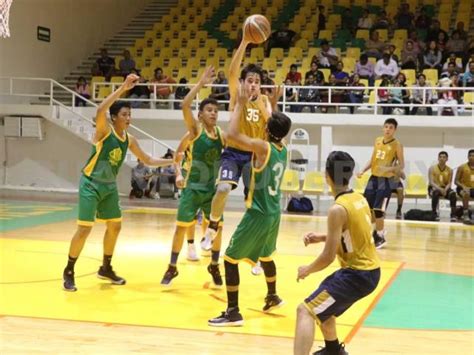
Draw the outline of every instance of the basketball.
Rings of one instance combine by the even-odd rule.
[[[252,43],[259,44],[265,42],[271,34],[271,26],[269,22],[265,16],[256,14],[258,15],[252,15],[247,18],[244,23],[243,27],[244,39],[249,41]]]

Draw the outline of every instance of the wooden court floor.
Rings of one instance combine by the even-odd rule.
[[[295,308],[316,286],[324,275],[313,275],[298,285],[295,281],[297,267],[312,260],[321,250],[323,246],[303,247],[301,235],[310,230],[325,231],[325,217],[285,215],[282,220],[276,259],[278,270],[277,290],[288,304],[270,316],[259,313],[265,291],[264,277],[251,276],[249,265],[241,264],[241,306],[246,323],[244,327],[230,330],[207,328],[206,321],[224,309],[225,291],[207,289],[206,258],[195,264],[185,260],[185,246],[180,256],[178,267],[181,273],[170,289],[163,289],[158,285],[168,261],[175,216],[174,209],[131,208],[126,210],[114,263],[116,269],[129,283],[121,290],[95,278],[94,273],[100,262],[104,225],[96,224],[77,267],[79,292],[66,295],[61,289],[61,273],[66,259],[67,247],[75,226],[75,205],[2,200],[0,206],[0,354],[23,353],[82,353],[97,354],[134,352],[156,354],[242,354],[291,354]],[[387,221],[388,245],[386,249],[380,251],[386,277],[377,294],[355,306],[353,311],[340,319],[339,335],[350,354],[470,354],[474,352],[473,266],[474,228],[458,224],[418,223]],[[238,223],[242,212],[226,213],[224,246]],[[139,304],[129,316],[123,317],[119,311],[131,305]],[[317,330],[314,351],[322,344],[321,335]]]

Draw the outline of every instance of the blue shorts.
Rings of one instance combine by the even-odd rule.
[[[233,189],[237,187],[240,178],[242,174],[245,169],[250,169],[252,156],[252,153],[239,150],[234,148],[226,147],[223,152],[221,156],[221,163],[218,178],[216,184],[223,182],[230,183],[233,187]]]
[[[397,189],[397,183],[392,180],[394,179],[383,177],[377,177],[372,175],[368,182],[365,190],[364,195],[371,209],[376,209],[384,211],[387,201],[390,197],[393,189]]]
[[[340,269],[329,276],[322,282],[318,289],[305,299],[304,303],[306,307],[319,324],[334,316],[336,317],[341,315],[357,301],[373,292],[380,280],[380,268],[371,271],[349,269]]]

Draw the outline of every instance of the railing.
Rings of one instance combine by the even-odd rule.
[[[309,106],[320,107],[366,107],[372,110],[374,114],[377,114],[379,108],[389,107],[390,108],[432,108],[436,112],[440,108],[447,108],[454,109],[458,112],[462,113],[471,108],[471,115],[474,115],[474,87],[439,87],[435,86],[415,87],[397,87],[367,86],[304,86],[282,85],[283,93],[278,102],[282,112],[288,112],[288,106],[293,113],[292,108]],[[172,83],[140,83],[136,86],[146,86],[151,88],[149,98],[122,98],[122,100],[140,103],[150,103],[150,108],[155,108],[156,103],[168,103],[170,108],[173,108],[173,103],[182,101],[182,99],[176,99],[172,93],[166,98],[160,98],[156,95],[159,87],[173,88],[171,91],[175,92],[175,88],[184,86],[182,84]],[[385,89],[389,91],[398,90],[407,90],[410,94],[415,90],[422,90],[422,103],[407,102],[397,103],[379,102],[378,90]],[[318,91],[320,97],[324,95],[325,101],[288,101],[287,96],[286,89],[292,89],[298,91],[309,89]],[[437,102],[438,97],[437,92],[455,91],[470,95],[470,102],[464,103],[459,100],[454,104],[445,104]],[[345,101],[343,102],[334,102],[336,97],[339,96],[341,91],[346,92],[341,95],[347,95],[351,92],[358,92],[363,93],[363,98],[369,101],[353,103]],[[104,100],[97,96],[100,87],[110,87],[112,91],[119,87],[122,83],[106,82],[94,82],[92,88],[93,100],[98,101]],[[228,85],[216,84],[207,85],[208,88],[217,87],[228,87]],[[437,103],[429,102],[425,102],[429,91],[431,98]],[[198,95],[194,101],[197,104],[205,98]],[[263,88],[275,89],[276,86],[262,85]],[[229,103],[229,100],[218,100],[219,103]],[[186,84],[185,87],[190,88],[197,84]],[[369,93],[373,92],[373,97],[371,101]]]

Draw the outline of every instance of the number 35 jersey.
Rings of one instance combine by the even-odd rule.
[[[252,165],[251,178],[249,192],[246,202],[247,209],[257,211],[266,215],[273,215],[281,213],[280,202],[280,187],[287,161],[287,149],[284,145],[280,146],[267,142],[268,146],[268,152],[264,164],[260,167],[255,167],[255,161],[253,156]]]
[[[372,175],[379,177],[393,177],[394,173],[390,172],[386,172],[382,169],[385,167],[392,167],[397,159],[397,150],[400,143],[397,139],[393,139],[387,142],[384,142],[384,137],[379,137],[375,139],[374,149],[374,153],[373,158],[371,163],[371,167]]]
[[[239,123],[239,132],[246,135],[251,138],[258,138],[266,141],[266,132],[267,114],[262,111],[263,107],[267,107],[268,103],[268,97],[265,95],[261,95],[257,100],[248,102],[243,109],[242,112]],[[248,151],[235,142],[229,141],[228,146],[242,151]]]

